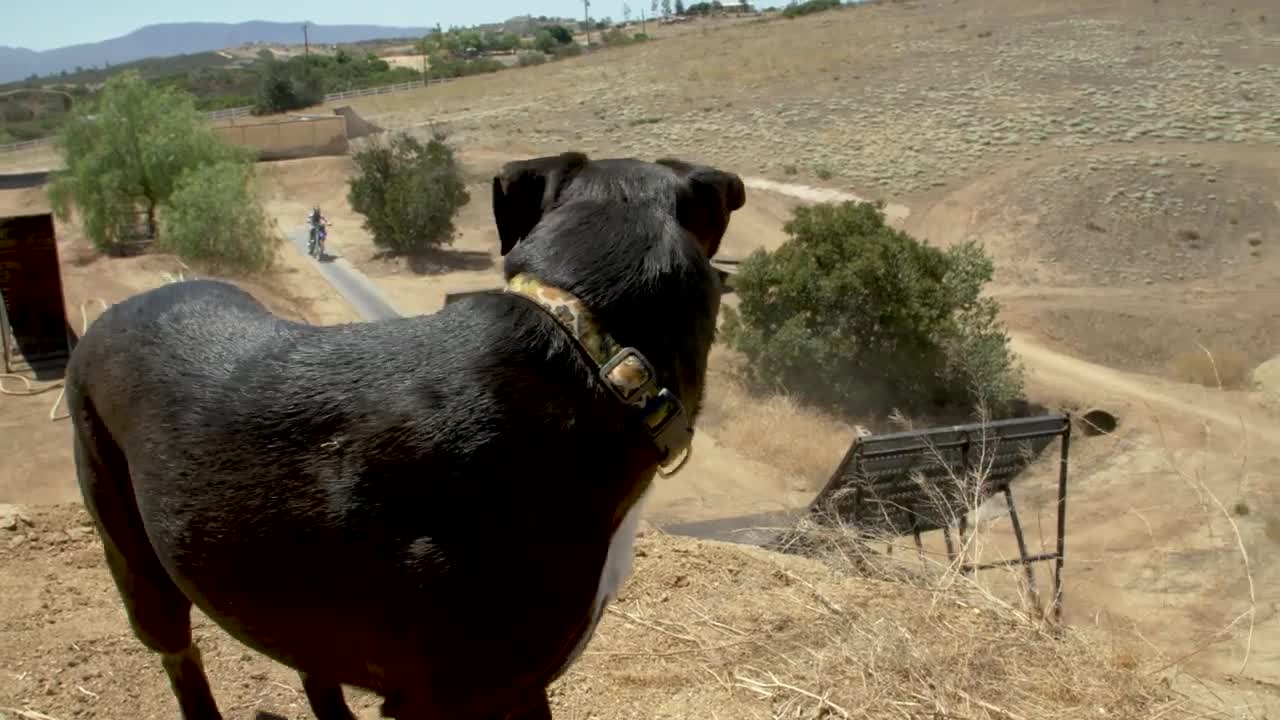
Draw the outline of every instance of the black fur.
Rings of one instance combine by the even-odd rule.
[[[135,631],[146,645],[161,654],[185,719],[219,717],[188,627],[192,602],[244,643],[300,671],[312,710],[320,720],[350,719],[339,684],[364,687],[384,695],[386,715],[404,720],[534,720],[551,718],[544,689],[589,624],[597,582],[613,530],[655,471],[657,452],[628,410],[611,397],[559,327],[529,302],[511,294],[475,295],[427,316],[327,328],[285,322],[233,285],[204,280],[166,285],[116,304],[92,325],[71,356],[67,386],[80,484]],[[510,164],[494,181],[494,205],[509,276],[525,270],[582,298],[614,338],[643,352],[696,417],[719,304],[719,281],[708,260],[720,238],[705,218],[721,212],[720,230],[744,199],[738,177],[706,168],[694,174],[636,160],[592,160],[573,154]],[[725,188],[709,195],[693,183]],[[690,228],[676,218],[703,217]]]

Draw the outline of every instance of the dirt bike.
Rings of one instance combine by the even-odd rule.
[[[307,251],[310,256],[318,259],[324,257],[324,244],[327,237],[327,223],[323,223],[311,227]]]

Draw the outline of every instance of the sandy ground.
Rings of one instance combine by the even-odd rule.
[[[451,250],[414,264],[379,257],[344,200],[351,161],[333,157],[260,166],[261,196],[283,229],[317,201],[334,222],[329,248],[373,279],[405,312],[433,313],[448,292],[493,287],[501,281],[487,180],[503,160],[570,149],[650,158],[670,154],[709,161],[756,179],[722,246],[724,258],[779,246],[791,208],[825,190],[893,201],[895,223],[938,245],[979,238],[1000,268],[991,292],[1002,299],[1033,399],[1070,411],[1102,407],[1121,418],[1116,435],[1073,442],[1066,609],[1070,622],[1134,643],[1143,655],[1230,686],[1236,717],[1262,717],[1280,681],[1280,509],[1275,500],[1280,489],[1280,391],[1254,387],[1250,376],[1271,376],[1280,347],[1280,229],[1280,128],[1260,104],[1280,93],[1280,28],[1263,3],[1125,2],[1110,3],[893,3],[773,24],[742,21],[736,29],[704,25],[659,43],[351,103],[365,118],[393,128],[447,123],[469,173],[471,197]],[[753,398],[738,383],[734,353],[716,348],[698,449],[685,472],[661,484],[648,509],[652,522],[724,517],[800,504],[824,481],[852,437],[852,427],[777,398]],[[4,607],[37,607],[47,592],[51,608],[0,613],[5,631],[33,638],[33,622],[48,622],[50,647],[65,647],[96,627],[93,673],[125,658],[140,668],[151,662],[129,639],[91,553],[84,551],[75,575],[58,556],[33,555],[0,571],[47,580]],[[62,425],[42,420],[53,398],[2,399],[0,452],[32,458],[0,469],[0,502],[74,501]],[[249,676],[233,694],[249,706],[297,707],[296,681],[218,640],[222,677]],[[68,299],[135,292],[163,271],[161,258],[68,265]],[[296,253],[283,281],[313,323],[351,320],[351,316]],[[1052,462],[1043,462],[1018,487],[1023,521],[1037,545],[1052,544]],[[113,718],[63,680],[45,706]],[[1012,554],[1006,519],[998,518],[976,541],[986,558]],[[156,678],[128,700],[164,716],[164,682]],[[617,686],[648,688],[645,673],[629,666],[607,681]],[[74,656],[68,650],[47,658],[46,679]],[[1199,347],[1213,351],[1225,390],[1217,386]],[[102,696],[119,684],[91,677],[85,689]],[[40,684],[10,690],[27,699],[46,691]],[[570,717],[590,717],[592,710],[574,704]],[[626,709],[610,708],[599,717],[628,717]],[[22,645],[40,654],[43,640]],[[94,610],[77,610],[86,594]]]

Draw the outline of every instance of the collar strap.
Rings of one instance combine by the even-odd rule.
[[[604,385],[621,403],[635,409],[650,436],[664,457],[658,471],[665,476],[673,474],[682,467],[692,449],[693,428],[678,398],[669,389],[659,386],[655,368],[636,348],[622,346],[600,327],[585,304],[571,293],[548,285],[528,273],[519,273],[509,280],[504,291],[525,297],[553,317],[591,361]]]

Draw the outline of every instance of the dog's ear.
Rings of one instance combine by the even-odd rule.
[[[493,179],[493,210],[501,246],[501,255],[505,255],[534,228],[544,213],[557,198],[561,190],[588,162],[587,155],[575,152],[567,152],[560,155],[506,163]]]
[[[697,240],[708,258],[714,258],[732,213],[745,205],[745,186],[738,175],[702,165],[697,165],[670,158],[662,158],[655,162],[672,169],[685,180],[688,192],[681,194],[677,204],[677,219]]]

